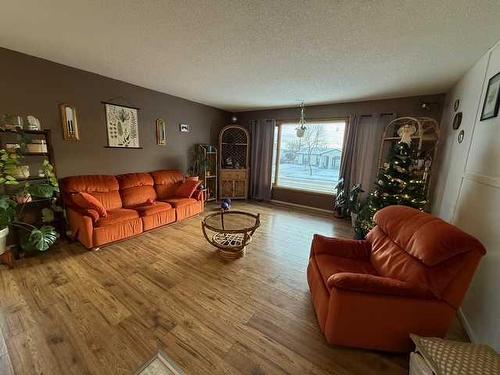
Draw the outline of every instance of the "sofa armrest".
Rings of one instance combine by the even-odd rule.
[[[71,206],[66,208],[67,217],[70,229],[72,233],[72,239],[78,239],[85,247],[89,248],[93,248],[93,234],[94,222],[92,217],[88,215],[88,211],[94,211],[92,210],[87,210],[79,209]],[[97,214],[97,219],[99,216]]]
[[[94,224],[99,220],[100,216],[98,212],[96,210],[92,209],[87,209],[83,208],[73,205],[66,205],[66,209],[70,209],[83,216],[87,216],[91,219],[93,224]]]
[[[333,274],[327,281],[327,286],[332,289],[333,287],[344,290],[372,294],[380,294],[398,296],[420,298],[431,298],[433,297],[432,293],[428,290],[406,282],[390,278],[368,274],[362,274],[344,272]]]
[[[371,243],[365,240],[355,240],[326,237],[315,233],[311,247],[311,256],[314,255],[327,254],[347,258],[369,260],[371,252]]]
[[[199,201],[203,201],[204,199],[204,190],[196,190],[193,194],[193,198]]]

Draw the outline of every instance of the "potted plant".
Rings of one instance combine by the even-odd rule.
[[[4,253],[6,249],[6,239],[9,232],[9,227],[16,227],[22,229],[20,245],[22,249],[29,252],[34,251],[44,251],[54,244],[59,236],[54,227],[48,225],[44,225],[39,228],[20,219],[22,210],[27,202],[20,204],[10,197],[19,195],[19,191],[9,193],[10,188],[20,184],[18,180],[13,176],[14,172],[18,166],[21,158],[17,151],[7,151],[1,148],[0,153],[0,254]],[[59,191],[56,178],[53,172],[53,167],[48,161],[44,161],[43,166],[47,180],[47,185],[51,187],[52,194],[49,198],[57,191]],[[24,185],[21,195],[27,195],[28,185]],[[18,206],[22,206],[18,213]]]

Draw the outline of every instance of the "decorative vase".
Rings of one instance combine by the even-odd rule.
[[[6,240],[9,233],[9,229],[10,228],[6,227],[0,230],[0,255],[4,253],[6,250]]]
[[[18,193],[20,194],[16,194],[15,199],[18,204],[23,204],[31,202],[32,200],[31,194],[27,193]]]

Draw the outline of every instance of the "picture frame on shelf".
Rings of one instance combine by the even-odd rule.
[[[60,107],[61,116],[63,133],[63,139],[67,141],[80,141],[79,133],[77,116],[77,112],[75,107],[67,104],[61,104]]]
[[[139,141],[138,110],[139,108],[127,106],[103,102],[105,106],[106,124],[108,143],[108,148],[124,148],[141,149]]]
[[[160,118],[159,117],[156,121],[156,137],[157,145],[160,145],[165,146],[167,141],[166,136],[166,123],[164,119]]]
[[[191,126],[187,124],[179,124],[179,131],[183,133],[190,133],[191,129]]]
[[[483,105],[480,121],[486,120],[492,118],[497,117],[499,109],[500,101],[500,72],[489,79],[488,85],[486,93],[484,100]]]

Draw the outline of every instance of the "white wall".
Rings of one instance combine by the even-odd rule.
[[[480,122],[482,107],[489,79],[500,71],[500,42],[482,57],[464,76],[447,95],[441,126],[442,130],[439,167],[436,175],[438,180],[434,193],[433,213],[454,224],[480,239],[487,249],[487,254],[482,261],[464,301],[462,308],[462,317],[473,342],[487,343],[499,351],[500,347],[500,116]],[[455,113],[453,106],[455,99],[460,99],[459,111],[463,111],[463,121],[459,130],[452,130],[452,123]],[[465,132],[464,140],[460,145],[457,140],[459,132],[462,128]]]

